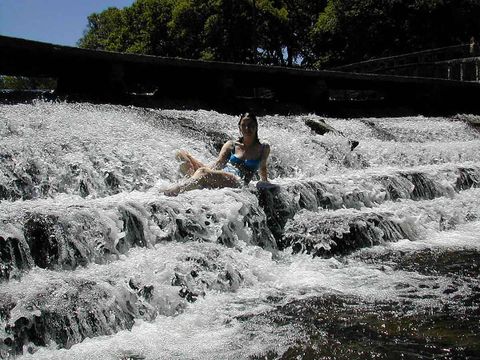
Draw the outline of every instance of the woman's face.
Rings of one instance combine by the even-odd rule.
[[[250,118],[246,117],[248,118],[243,118],[240,122],[239,126],[241,134],[244,136],[253,136],[256,134],[257,130],[257,126],[255,122],[255,121]]]

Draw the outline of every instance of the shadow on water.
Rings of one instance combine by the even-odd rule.
[[[395,303],[384,303],[366,304],[353,298],[347,298],[339,296],[324,297],[292,302],[265,315],[260,319],[255,319],[255,323],[270,322],[280,327],[287,323],[298,327],[304,335],[303,339],[297,340],[285,352],[278,354],[274,351],[252,357],[251,359],[430,359],[479,359],[480,345],[480,310],[450,311],[446,309],[410,314],[403,304]]]
[[[85,102],[96,104],[111,104],[142,107],[147,108],[154,108],[184,110],[213,110],[231,114],[243,113],[246,109],[259,115],[277,114],[288,115],[300,115],[312,112],[311,109],[307,109],[303,106],[295,103],[282,101],[273,98],[253,97],[239,97],[232,101],[209,101],[194,99],[161,98],[152,94],[126,94],[120,97],[104,99],[93,96],[77,95],[59,95],[50,90],[0,90],[0,102],[5,104],[28,103],[38,99],[49,101]],[[403,105],[396,105],[376,100],[352,101],[338,100],[338,99],[327,103],[315,112],[324,116],[335,117],[391,117],[414,116],[419,114],[428,115],[447,115],[445,109],[441,111],[434,108],[421,108]],[[454,115],[458,112],[452,111],[449,115]]]
[[[352,296],[332,295],[293,301],[261,316],[241,319],[249,323],[245,326],[251,330],[260,324],[270,323],[277,327],[290,326],[297,328],[302,335],[283,352],[272,351],[251,357],[251,359],[439,359],[480,359],[480,285],[477,280],[480,275],[479,252],[475,250],[456,250],[438,251],[428,249],[411,253],[399,251],[378,255],[364,254],[359,257],[365,262],[381,266],[390,266],[396,270],[416,272],[427,276],[426,280],[420,287],[438,287],[437,281],[442,281],[437,276],[446,277],[450,282],[443,292],[448,298],[440,302],[432,301],[431,306],[420,309],[412,304],[411,300],[422,296],[413,289],[408,297],[399,301],[377,301],[370,303]],[[458,290],[465,285],[469,290],[465,295]],[[410,284],[398,284],[397,286],[408,288]]]
[[[458,250],[454,249],[446,251],[441,251],[433,249],[425,249],[412,253],[399,251],[372,256],[368,254],[359,256],[364,262],[373,264],[386,263],[390,264],[396,270],[412,271],[425,275],[440,275],[455,276],[477,278],[480,276],[480,251],[472,249]]]

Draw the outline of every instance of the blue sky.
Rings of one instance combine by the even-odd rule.
[[[76,46],[76,43],[82,35],[87,25],[87,18],[91,13],[100,12],[110,7],[122,8],[131,5],[135,0],[0,0],[0,34],[3,35],[64,45]]]

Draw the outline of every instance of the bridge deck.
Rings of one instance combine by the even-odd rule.
[[[271,90],[278,100],[296,102],[315,110],[324,105],[328,98],[328,91],[332,89],[363,89],[379,91],[388,99],[406,103],[429,101],[444,105],[446,99],[450,104],[460,107],[467,105],[480,94],[480,84],[438,79],[386,75],[351,73],[336,71],[324,71],[279,67],[161,57],[90,50],[50,44],[15,38],[0,36],[0,74],[33,77],[49,77],[56,78],[58,82],[57,92],[67,94],[82,94],[103,97],[115,96],[148,88],[156,88],[159,96],[188,97],[200,97],[217,100],[222,100],[240,95],[247,89],[264,88]]]

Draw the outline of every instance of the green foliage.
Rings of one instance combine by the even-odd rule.
[[[99,14],[94,13],[88,17],[88,27],[89,31],[85,33],[84,37],[79,41],[78,45],[81,47],[93,49],[99,49],[113,51],[126,51],[126,45],[128,25],[125,12],[116,8],[108,8],[108,9]]]
[[[328,0],[328,4],[320,15],[314,29],[315,39],[315,52],[319,54],[323,51],[323,57],[317,66],[325,66],[342,63],[348,63],[383,56],[387,56],[425,49],[461,44],[467,42],[470,36],[480,34],[480,23],[478,19],[480,15],[480,2],[472,0]]]
[[[34,78],[11,76],[0,76],[0,89],[19,90],[52,90],[56,88],[56,80],[49,78]]]
[[[100,13],[89,15],[87,29],[78,43],[81,47],[125,52],[221,61],[228,61],[292,66],[299,65],[306,67],[325,67],[423,49],[459,44],[467,41],[473,34],[480,38],[480,1],[476,0],[136,0],[131,6],[123,9],[110,8]]]
[[[325,1],[291,0],[137,0],[132,6],[122,9],[110,8],[98,14],[93,14],[88,17],[88,27],[77,45],[84,48],[168,56],[172,56],[210,60],[245,62],[254,62],[278,65],[292,65],[294,61],[304,58],[304,49],[308,49],[310,30]]]

